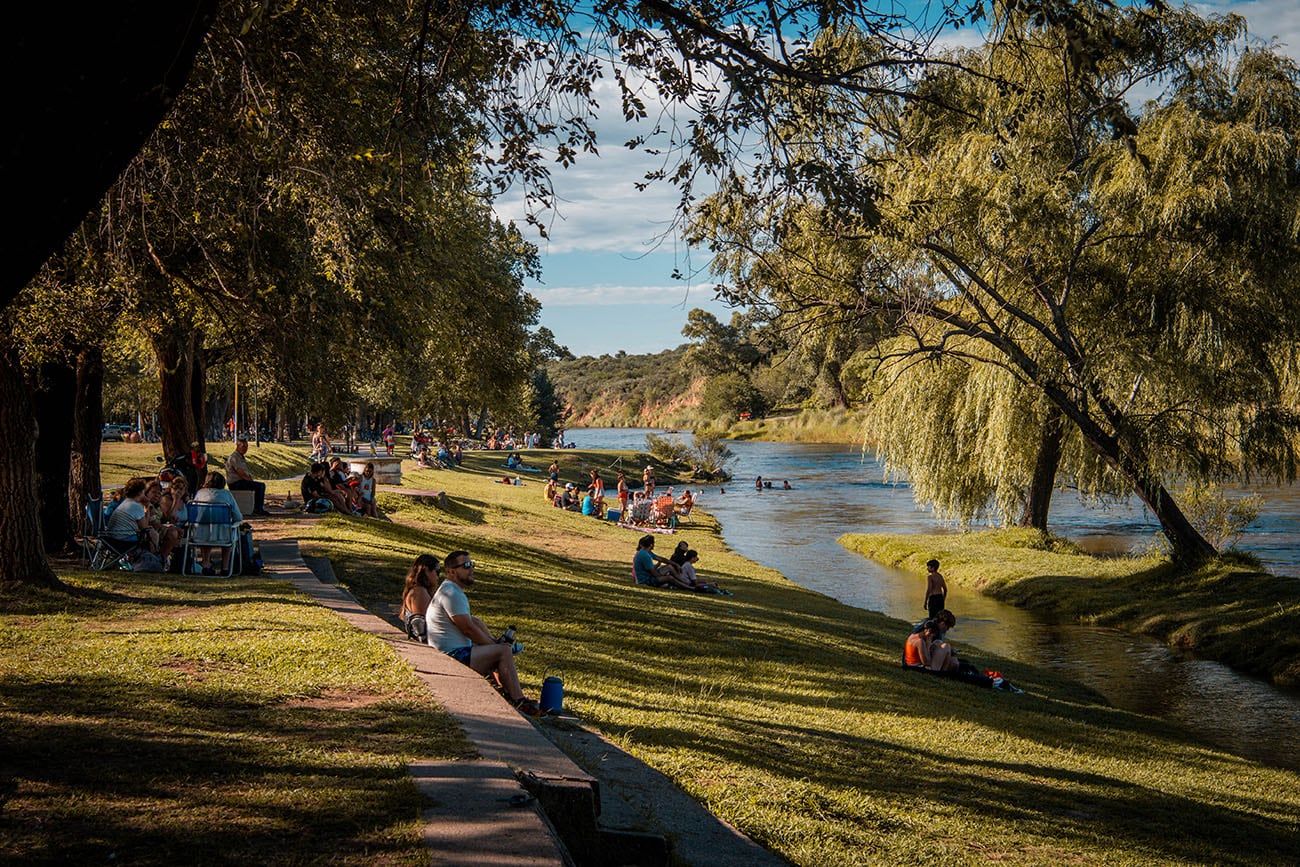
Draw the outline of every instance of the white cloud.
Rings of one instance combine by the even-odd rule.
[[[679,305],[689,303],[695,306],[712,297],[711,287],[688,287],[682,284],[654,285],[650,286],[630,285],[597,284],[588,286],[542,287],[528,287],[527,291],[539,299],[545,308],[567,306],[620,306],[632,304],[660,304]]]
[[[1194,4],[1196,9],[1204,14],[1220,14],[1235,13],[1247,18],[1251,39],[1268,43],[1276,39],[1281,49],[1292,58],[1300,58],[1300,5],[1294,0],[1246,0],[1240,3],[1233,0],[1220,0],[1220,2],[1206,2]]]

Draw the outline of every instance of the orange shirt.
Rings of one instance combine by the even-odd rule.
[[[921,649],[923,638],[922,634],[918,633],[914,633],[908,637],[905,647],[904,657],[906,665],[913,666],[921,666],[925,664],[921,654]]]

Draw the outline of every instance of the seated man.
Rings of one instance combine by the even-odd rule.
[[[245,459],[249,444],[246,438],[242,437],[237,440],[235,451],[226,459],[227,488],[232,491],[247,490],[254,492],[254,501],[251,516],[262,517],[269,514],[264,508],[266,485],[254,479]]]
[[[580,503],[576,494],[576,487],[571,483],[566,483],[565,488],[561,496],[561,508],[571,511],[578,511],[580,507]]]
[[[444,560],[445,576],[429,604],[425,618],[429,645],[438,649],[482,675],[495,675],[512,704],[522,713],[535,716],[544,713],[537,703],[523,694],[514,662],[512,644],[497,641],[481,620],[472,616],[465,592],[475,584],[474,563],[466,551],[452,551]]]
[[[305,510],[312,512],[324,512],[332,510],[334,506],[325,478],[327,466],[322,462],[317,462],[312,464],[308,472],[303,477],[300,488]]]
[[[634,578],[637,584],[654,587],[669,586],[685,589],[694,589],[683,579],[679,568],[669,560],[653,553],[655,538],[653,534],[647,534],[639,540],[633,563]]]
[[[603,508],[597,504],[595,497],[589,491],[582,496],[581,505],[581,513],[586,516],[603,517]]]

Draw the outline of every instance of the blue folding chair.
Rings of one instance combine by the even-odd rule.
[[[104,516],[101,498],[90,496],[84,510],[85,524],[82,535],[82,565],[88,565],[92,570],[99,571],[110,568],[129,568],[131,555],[143,547],[138,539],[119,539],[104,535]]]
[[[193,502],[187,503],[187,522],[188,528],[183,555],[183,571],[189,574],[195,561],[190,557],[193,549],[203,549],[206,555],[208,549],[229,549],[228,568],[225,573],[228,578],[238,571],[241,557],[239,541],[241,522],[234,521],[232,508],[226,503]]]

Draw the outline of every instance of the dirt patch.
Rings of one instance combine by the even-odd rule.
[[[289,708],[299,708],[331,710],[336,709],[353,709],[365,707],[380,703],[386,700],[386,696],[359,691],[353,692],[335,691],[331,690],[317,697],[306,697],[291,699],[285,702],[283,706]]]

